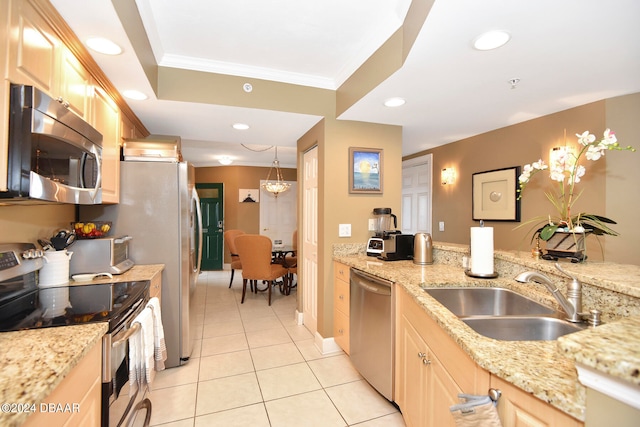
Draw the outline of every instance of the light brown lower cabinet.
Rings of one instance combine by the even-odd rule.
[[[53,427],[63,426],[68,427],[74,426],[91,427],[100,427],[101,419],[101,359],[102,346],[100,340],[71,371],[44,401],[38,405],[36,412],[28,417],[22,427],[38,427],[42,426]]]
[[[499,390],[503,393],[498,402],[498,411],[503,427],[553,427],[557,426],[568,427],[583,427],[584,423],[568,415],[496,376],[492,374],[491,381],[491,387]]]
[[[459,402],[458,393],[486,395],[490,388],[501,389],[502,395],[498,404],[498,411],[503,427],[540,427],[544,426],[583,427],[583,423],[542,401],[513,385],[491,374],[476,364],[438,325],[432,318],[428,316],[402,287],[398,286],[396,290],[396,367],[395,400],[402,412],[407,427],[455,427],[455,422],[449,410],[450,406]]]
[[[455,427],[455,423],[449,410],[449,406],[459,403],[458,393],[486,394],[489,388],[490,374],[476,365],[457,345],[413,300],[401,287],[397,287],[396,300],[397,304],[396,317],[397,332],[396,337],[396,377],[395,400],[401,409],[407,427],[423,427],[427,426],[442,427]]]
[[[350,338],[349,334],[350,322],[349,318],[350,314],[350,301],[349,266],[338,262],[334,262],[334,325],[333,330],[335,342],[349,355],[350,349]]]

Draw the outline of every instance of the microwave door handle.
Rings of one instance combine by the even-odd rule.
[[[98,194],[101,185],[102,159],[100,153],[98,153],[94,146],[91,151],[94,153],[96,159],[97,171],[97,177],[95,186],[90,196],[92,200],[95,200]]]
[[[80,178],[80,187],[82,188],[86,188],[84,176],[85,169],[87,156],[87,153],[83,153],[81,157],[79,180]]]

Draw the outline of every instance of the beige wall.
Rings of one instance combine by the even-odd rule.
[[[622,144],[639,147],[640,124],[637,119],[640,112],[640,93],[630,96],[592,103],[479,135],[417,154],[433,153],[434,176],[433,201],[433,238],[437,241],[469,244],[470,227],[479,225],[472,218],[472,173],[527,164],[542,158],[547,161],[550,148],[563,144],[565,128],[568,143],[576,143],[575,134],[588,130],[600,137],[606,127],[610,126]],[[619,222],[616,228],[623,235],[619,237],[608,236],[598,239],[607,250],[606,261],[640,264],[634,254],[640,253],[640,240],[636,231],[628,224],[636,218],[626,212],[637,212],[640,202],[636,183],[640,178],[640,153],[618,152],[607,152],[606,156],[596,162],[588,162],[586,175],[578,185],[585,191],[574,206],[574,212],[583,211],[607,216]],[[541,173],[528,185],[521,202],[522,222],[534,217],[550,214],[553,208],[544,195],[544,189],[550,189],[551,181]],[[530,250],[530,227],[514,228],[520,223],[487,221],[486,225],[494,227],[495,248],[508,250]],[[451,186],[439,185],[440,169],[455,166],[458,175],[457,182]],[[593,236],[588,239],[588,253],[591,260],[602,260],[599,242]],[[445,221],[445,232],[439,232],[437,225],[439,221]],[[621,175],[617,170],[625,170]]]
[[[619,224],[615,227],[622,235],[615,238],[607,238],[605,258],[619,263],[640,264],[638,256],[640,252],[640,229],[637,225],[637,213],[640,209],[640,156],[640,151],[631,155],[627,153],[614,153],[607,158],[606,201],[606,216],[615,219]],[[606,100],[606,125],[615,131],[622,145],[631,145],[640,150],[640,93]]]
[[[402,130],[400,127],[358,122],[338,121],[326,118],[298,141],[298,149],[300,153],[316,145],[318,146],[319,178],[318,283],[318,332],[324,337],[333,337],[333,282],[332,247],[333,243],[365,243],[370,236],[368,229],[368,220],[374,207],[390,207],[394,211],[399,212],[400,208]],[[383,194],[367,195],[348,193],[348,167],[349,147],[383,148]],[[351,224],[352,236],[348,238],[338,237],[338,224]],[[300,182],[304,179],[299,175]]]
[[[196,168],[195,172],[196,178],[196,183],[223,183],[224,230],[241,229],[247,233],[260,234],[259,226],[260,214],[260,204],[246,203],[239,203],[238,189],[259,189],[260,180],[265,180],[269,171],[269,167],[225,166],[219,167],[210,167]],[[283,179],[287,181],[297,181],[296,169],[282,168]],[[229,253],[225,249],[224,263],[231,263]]]
[[[70,229],[70,222],[74,221],[75,217],[75,205],[51,205],[22,205],[0,206],[0,243],[23,242],[36,244],[38,238],[50,239],[59,229]]]

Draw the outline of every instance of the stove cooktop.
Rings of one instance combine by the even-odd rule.
[[[137,301],[148,299],[149,289],[149,281],[132,281],[91,285],[87,284],[80,285],[30,289],[11,299],[0,303],[0,332],[91,323],[108,321],[112,330],[119,320]]]

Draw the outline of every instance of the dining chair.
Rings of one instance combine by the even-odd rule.
[[[297,230],[294,230],[292,238],[292,247],[294,251],[295,252],[291,255],[285,256],[285,261],[284,261],[286,266],[296,266],[297,264]]]
[[[288,278],[289,276],[288,286],[286,290],[289,295],[291,288],[295,288],[297,286],[297,282],[294,286],[294,274],[297,278],[297,240],[298,234],[297,230],[294,230],[292,238],[292,246],[295,251],[293,255],[285,256],[284,265],[288,268],[289,272]]]
[[[272,242],[270,238],[266,236],[253,234],[243,234],[236,237],[235,242],[238,253],[243,262],[242,272],[243,280],[243,290],[241,303],[243,303],[246,295],[247,281],[252,281],[256,284],[255,289],[257,293],[257,281],[263,281],[267,283],[268,297],[268,304],[271,305],[271,288],[277,285],[276,279],[282,278],[283,282],[282,289],[286,295],[288,286],[288,269],[281,264],[276,263],[272,263]]]
[[[231,257],[231,277],[230,281],[229,288],[231,288],[233,282],[235,270],[242,270],[242,264],[236,248],[235,241],[237,236],[245,234],[245,232],[241,230],[235,229],[224,231],[224,242],[227,248],[229,249]]]

